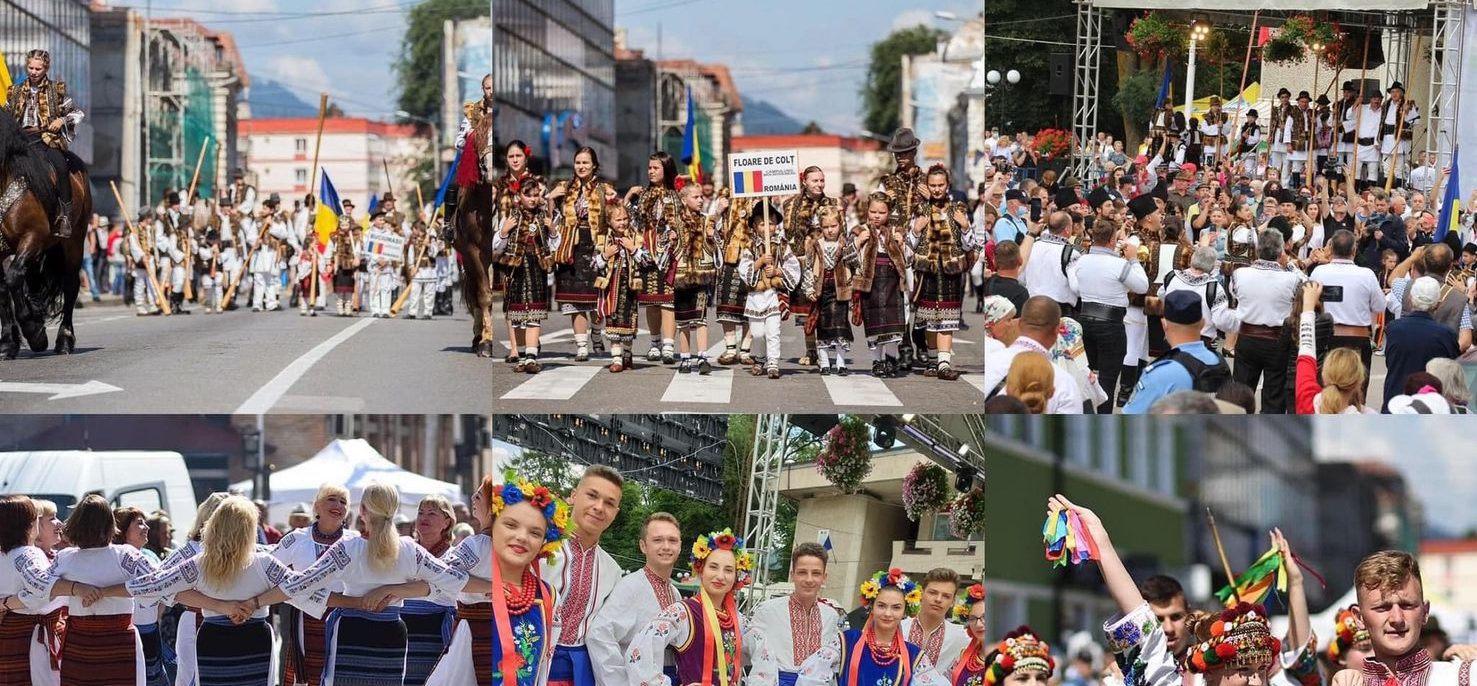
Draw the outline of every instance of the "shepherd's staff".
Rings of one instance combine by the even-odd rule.
[[[1348,181],[1346,190],[1351,206],[1356,193],[1356,179],[1359,170],[1363,165],[1360,153],[1360,137],[1363,112],[1367,109],[1365,101],[1365,78],[1367,71],[1367,65],[1370,37],[1370,28],[1366,25],[1359,86],[1357,99],[1358,105],[1355,121],[1354,139],[1353,169],[1348,170],[1347,177]],[[1378,142],[1378,135],[1376,135],[1376,145]]]
[[[168,301],[163,295],[154,272],[153,264],[150,258],[150,250],[142,250],[147,242],[134,226],[130,217],[130,212],[118,191],[115,182],[110,180],[110,186],[123,216],[126,226],[131,234],[139,241],[141,250],[144,254],[144,265],[149,284],[155,294],[157,303],[161,311],[166,315],[172,314]]]
[[[1233,596],[1239,604],[1241,599],[1236,584],[1236,578],[1230,566],[1220,537],[1218,531],[1213,514],[1209,506],[1206,506],[1206,513],[1207,518],[1219,556],[1228,579],[1228,583],[1231,589]]]
[[[1392,145],[1392,156],[1384,188],[1386,194],[1391,191],[1398,159],[1400,155],[1401,139],[1403,133],[1406,114],[1411,101],[1402,94],[1401,106],[1397,108],[1397,125]],[[1381,121],[1381,129],[1383,126],[1383,121]]]
[[[328,95],[326,92],[320,92],[320,105],[316,140],[314,150],[312,173],[310,177],[310,183],[308,188],[311,195],[316,187],[316,176],[318,172],[319,155],[321,147],[322,134],[327,113]],[[337,215],[341,208],[329,208]]]
[[[185,200],[192,208],[192,216],[191,229],[187,229],[183,239],[185,251],[185,267],[186,275],[183,290],[183,295],[186,300],[194,300],[192,284],[193,258],[194,251],[190,247],[190,243],[194,219],[193,214],[193,209],[195,205],[194,198],[204,158],[215,140],[207,136],[201,147],[186,196]]]
[[[1248,43],[1243,65],[1243,71],[1240,84],[1237,93],[1237,98],[1242,100],[1241,106],[1237,108],[1231,124],[1230,132],[1235,132],[1241,112],[1247,104],[1242,96],[1249,70],[1249,63],[1255,42],[1259,17],[1259,9],[1254,11]],[[1217,160],[1219,161],[1220,140],[1216,147]],[[1223,140],[1232,133],[1223,131]],[[1238,142],[1240,138],[1239,133],[1236,133]],[[1240,152],[1238,144],[1236,153]]]

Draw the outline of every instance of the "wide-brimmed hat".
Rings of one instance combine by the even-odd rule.
[[[1310,101],[1313,99],[1307,90],[1303,90],[1298,93],[1297,100],[1301,102],[1302,101]]]
[[[1405,91],[1404,86],[1398,81],[1393,81],[1389,87],[1386,90],[1387,93],[1396,90],[1400,90],[1403,94]]]
[[[907,152],[916,150],[920,146],[920,141],[916,136],[911,128],[904,127],[896,130],[891,139],[888,145],[888,151],[895,153]]]
[[[388,191],[380,198],[380,202],[392,202],[396,200],[394,196],[392,191]]]
[[[1283,96],[1291,97],[1292,93],[1288,88],[1283,87],[1278,90],[1277,95],[1278,98],[1285,97]]]

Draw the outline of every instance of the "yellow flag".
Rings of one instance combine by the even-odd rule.
[[[6,106],[8,97],[9,90],[12,84],[12,79],[7,65],[4,58],[4,54],[0,52],[0,107]]]

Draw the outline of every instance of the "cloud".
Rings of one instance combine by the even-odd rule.
[[[912,9],[908,10],[904,10],[894,17],[890,28],[894,31],[909,28],[921,24],[929,26],[933,26],[933,12],[921,9]]]
[[[644,25],[629,26],[621,25],[627,31],[626,48],[636,50],[642,50],[648,59],[657,59],[659,52],[662,59],[688,58],[704,61],[702,54],[707,51],[697,50],[689,44],[676,36],[674,30],[668,30],[661,33],[659,41],[657,31],[652,27]]]
[[[260,69],[274,80],[281,82],[298,90],[338,92],[321,63],[315,58],[298,55],[277,55],[267,59]]]

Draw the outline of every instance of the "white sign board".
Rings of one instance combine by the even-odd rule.
[[[819,529],[817,532],[817,538],[816,542],[820,544],[824,545],[827,540],[830,536],[830,529]]]
[[[361,256],[365,259],[371,259],[381,257],[391,261],[399,261],[403,259],[406,237],[389,229],[372,229],[367,233]]]
[[[800,192],[800,181],[797,150],[762,150],[728,154],[729,180],[734,198],[792,195]]]

